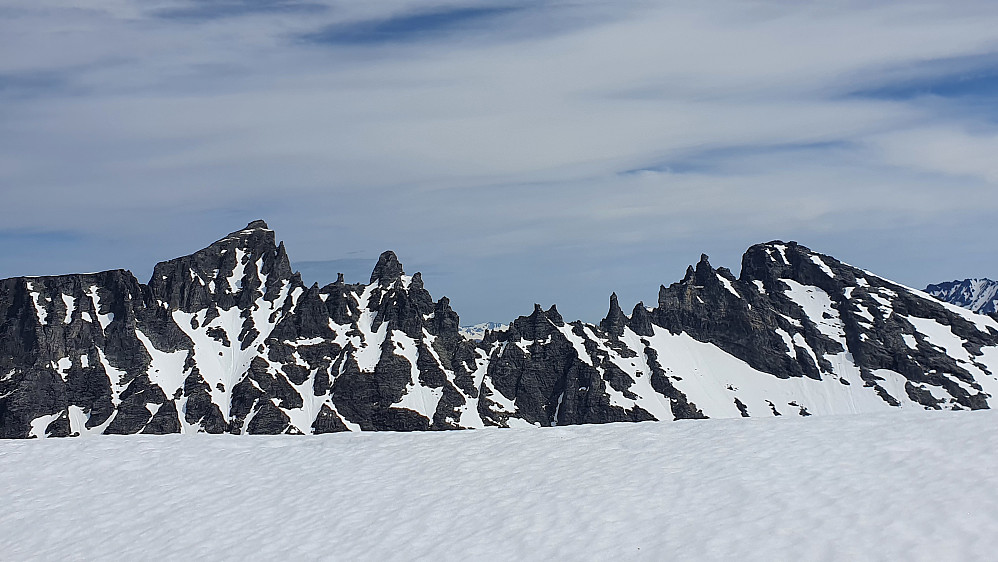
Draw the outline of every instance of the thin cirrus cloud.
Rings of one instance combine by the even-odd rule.
[[[485,6],[483,7],[464,7],[442,8],[403,14],[383,18],[333,24],[321,30],[301,35],[301,39],[307,42],[330,45],[373,45],[388,43],[425,41],[460,33],[468,33],[477,30],[489,30],[494,28],[495,20],[523,10],[523,7],[499,6]]]
[[[996,276],[992,218],[998,207],[998,169],[994,169],[997,6],[979,2],[669,2],[484,2],[393,0],[374,2],[264,0],[79,2],[43,0],[0,17],[0,221],[13,232],[74,232],[77,239],[11,239],[0,250],[0,276],[129,266],[143,280],[154,261],[190,252],[257,217],[267,219],[306,274],[321,283],[338,267],[363,281],[365,264],[392,248],[411,271],[420,270],[434,295],[447,294],[466,321],[503,320],[530,310],[534,300],[557,301],[564,315],[597,319],[611,290],[624,302],[653,301],[658,284],[676,280],[702,250],[735,271],[744,247],[763,240],[790,238],[915,286],[959,276]]]
[[[840,141],[793,143],[767,145],[763,144],[706,147],[687,151],[676,155],[672,158],[652,165],[620,172],[625,175],[655,173],[684,174],[709,174],[716,175],[737,173],[744,170],[745,165],[757,161],[762,157],[821,158],[828,158],[830,152],[852,150],[856,148],[852,142]]]
[[[151,12],[154,17],[169,19],[197,21],[237,17],[251,15],[284,14],[315,14],[327,11],[329,6],[321,3],[290,0],[200,0],[195,2],[155,9]]]

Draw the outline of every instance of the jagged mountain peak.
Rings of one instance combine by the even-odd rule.
[[[107,433],[319,433],[350,430],[409,430],[773,415],[837,414],[903,408],[970,409],[989,407],[998,389],[998,321],[949,305],[789,241],[754,245],[744,254],[739,278],[702,255],[681,281],[661,286],[655,309],[638,303],[627,317],[613,292],[607,315],[599,325],[565,321],[555,305],[518,318],[505,330],[483,329],[481,343],[462,338],[458,316],[445,296],[434,302],[419,273],[408,277],[394,252],[382,253],[368,284],[331,283],[306,287],[290,269],[284,247],[262,221],[255,221],[197,252],[158,264],[148,287],[124,271],[0,281],[0,435],[10,437]]]
[[[533,311],[529,316],[521,316],[512,322],[509,329],[510,333],[518,335],[530,340],[543,339],[565,324],[561,315],[554,304],[547,311],[539,304],[535,303]]]
[[[642,300],[633,307],[631,317],[630,315],[628,325],[635,334],[642,336],[648,336],[653,335],[652,322],[649,310]]]
[[[403,266],[394,252],[389,250],[382,253],[370,277],[370,283],[380,282],[386,285],[401,279],[404,274]]]
[[[854,286],[858,283],[862,283],[865,273],[861,270],[843,263],[830,256],[816,252],[794,241],[786,242],[777,240],[766,243],[753,245],[743,255],[739,281],[747,283],[761,284],[768,290],[776,290],[784,284],[779,281],[786,279],[809,285],[815,285],[829,291],[837,292],[846,286]]]
[[[222,249],[236,247],[248,250],[268,250],[277,248],[276,236],[274,231],[268,228],[267,224],[261,220],[249,222],[245,228],[231,232],[210,245],[202,251],[207,251],[213,249]]]
[[[613,292],[610,297],[609,307],[607,315],[600,323],[600,327],[609,334],[615,336],[619,336],[623,334],[624,328],[627,324],[628,320],[619,305],[617,294]]]
[[[264,221],[257,220],[248,224],[246,228],[232,232],[205,248],[188,255],[159,263],[155,266],[149,285],[154,298],[174,308],[191,312],[213,303],[224,310],[237,305],[241,308],[251,307],[259,294],[272,303],[288,285],[301,285],[300,279],[293,271],[283,242],[277,243],[274,231],[269,229]]]

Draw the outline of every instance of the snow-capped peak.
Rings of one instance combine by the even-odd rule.
[[[946,302],[960,306],[981,314],[993,314],[998,313],[998,282],[985,278],[974,278],[929,285],[925,292]]]

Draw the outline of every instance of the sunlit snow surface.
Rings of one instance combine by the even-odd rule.
[[[316,436],[144,436],[0,442],[0,560],[182,559],[481,560],[988,560],[998,549],[998,413],[982,411],[692,421],[436,433],[365,433]]]

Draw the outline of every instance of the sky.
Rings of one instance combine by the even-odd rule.
[[[330,282],[342,270],[349,281],[366,281],[379,253],[391,248],[410,272],[420,271],[433,297],[448,296],[463,322],[506,321],[555,302],[565,318],[600,319],[614,290],[627,310],[639,300],[654,304],[659,284],[673,283],[706,252],[714,265],[740,271],[740,256],[752,243],[789,239],[910,286],[971,277],[998,277],[998,2],[977,0],[883,2],[842,0],[589,1],[231,0],[6,0],[0,7],[0,278],[127,268],[145,283],[156,262],[191,253],[256,219],[266,219],[307,281]]]

